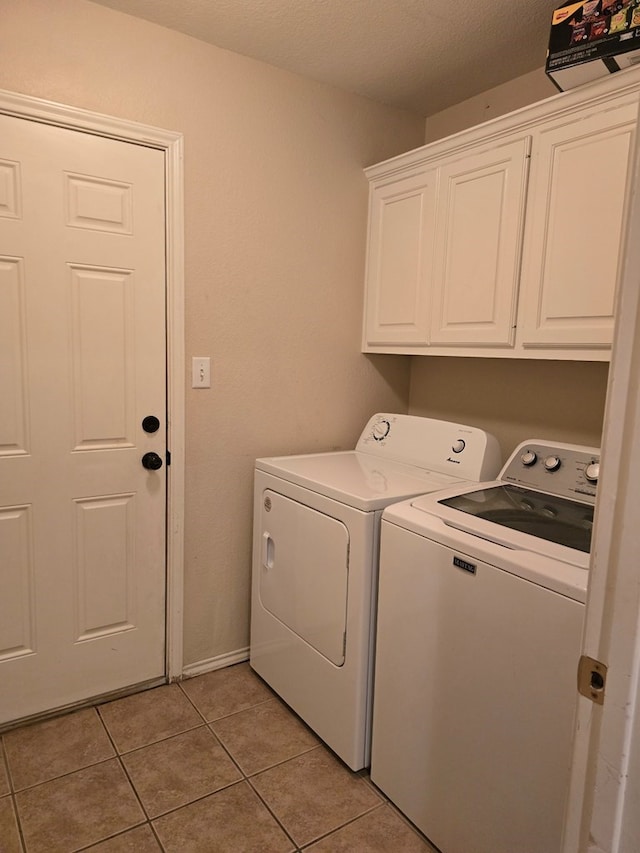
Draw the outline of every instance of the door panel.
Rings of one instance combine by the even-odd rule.
[[[365,345],[381,345],[399,343],[428,344],[428,319],[427,288],[433,256],[434,212],[437,193],[437,172],[433,169],[419,171],[408,177],[393,179],[371,186],[370,222],[367,277],[367,310],[365,334]]]
[[[521,318],[524,347],[610,347],[613,333],[616,288],[622,239],[630,154],[633,150],[637,108],[635,104],[627,104],[612,110],[598,110],[590,115],[580,114],[574,122],[557,121],[542,129],[535,141],[532,167],[528,238],[523,267],[523,291]]]
[[[35,646],[32,599],[34,586],[33,579],[33,564],[31,542],[31,508],[26,506],[4,507],[0,511],[0,552],[3,557],[2,573],[0,575],[0,661],[32,653]]]
[[[524,137],[500,146],[467,155],[441,167],[441,189],[437,212],[438,231],[435,255],[430,343],[434,345],[478,345],[513,346],[522,235],[524,224],[525,191],[531,142],[530,137]]]
[[[161,151],[39,123],[0,116],[0,390],[4,404],[0,409],[0,532],[0,673],[4,686],[0,704],[0,722],[17,719],[164,676],[166,468],[149,472],[141,466],[141,455],[150,450],[164,457],[166,446],[166,381],[164,227],[164,155]],[[161,429],[151,436],[142,430],[141,420],[150,413],[160,418]]]
[[[270,490],[265,490],[263,497],[262,528],[262,553],[260,583],[260,599],[263,607],[333,663],[340,666],[344,663],[349,549],[349,533],[343,522]]]
[[[75,450],[121,445],[134,446],[134,330],[135,326],[134,281],[132,271],[73,266],[69,269],[72,301],[72,346],[75,437]],[[95,376],[100,376],[100,383],[95,382]]]
[[[25,373],[26,360],[25,343],[23,284],[24,266],[21,258],[0,258],[0,399],[4,402],[0,409],[0,456],[27,452]]]
[[[79,570],[76,579],[76,638],[82,640],[133,629],[137,621],[134,594],[135,550],[135,495],[129,494],[97,499],[76,501],[76,525],[75,529],[76,557],[75,563]]]

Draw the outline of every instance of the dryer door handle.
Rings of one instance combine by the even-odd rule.
[[[262,565],[267,569],[272,569],[274,565],[275,551],[275,545],[274,541],[268,532],[263,532],[262,553]]]

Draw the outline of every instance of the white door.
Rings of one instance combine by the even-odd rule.
[[[32,121],[0,115],[0,680],[0,722],[21,718],[165,675],[166,365],[164,227],[164,152]],[[157,453],[164,466],[157,470],[145,470],[140,459],[147,451]],[[141,422],[148,414],[158,418],[159,429],[146,433]]]

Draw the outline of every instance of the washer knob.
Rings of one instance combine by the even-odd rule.
[[[561,466],[561,460],[558,456],[552,455],[545,458],[544,462],[544,466],[546,470],[551,472],[558,470]]]
[[[453,442],[452,449],[453,453],[459,453],[463,451],[466,445],[465,440],[459,439]]]
[[[599,478],[599,461],[594,461],[585,467],[585,477],[588,481],[593,483],[597,483]]]
[[[374,426],[372,431],[373,437],[376,441],[382,441],[388,434],[390,430],[390,424],[387,420],[382,420],[377,422]]]
[[[522,454],[521,458],[522,464],[528,467],[533,465],[537,460],[537,454],[531,450],[527,450]]]

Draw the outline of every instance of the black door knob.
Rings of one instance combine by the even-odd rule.
[[[161,468],[163,464],[163,462],[160,456],[154,452],[148,452],[143,455],[142,460],[142,464],[145,469],[153,470],[157,470]]]

